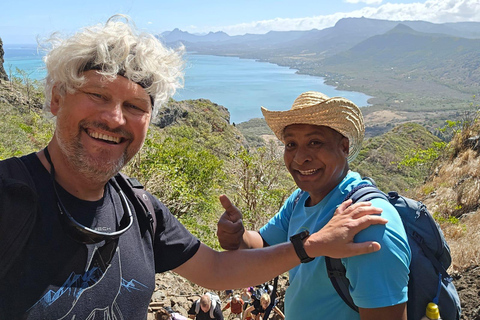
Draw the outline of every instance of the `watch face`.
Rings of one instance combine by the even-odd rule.
[[[309,235],[309,231],[307,230],[303,231],[302,231],[299,235],[302,240],[308,237]]]

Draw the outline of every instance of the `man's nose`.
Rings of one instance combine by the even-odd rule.
[[[298,147],[293,160],[299,165],[303,165],[306,162],[312,161],[312,158],[308,148],[304,147]]]
[[[112,101],[111,103],[102,110],[101,114],[102,120],[106,122],[112,128],[120,126],[125,124],[126,122],[125,116],[123,111],[123,106],[121,101]]]

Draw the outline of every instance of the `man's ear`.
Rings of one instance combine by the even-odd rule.
[[[56,85],[52,88],[52,92],[50,104],[50,110],[53,115],[56,116],[59,110],[61,101],[63,100],[63,96],[60,94],[59,89]]]

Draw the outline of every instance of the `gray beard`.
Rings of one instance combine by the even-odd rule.
[[[70,143],[63,141],[61,134],[57,134],[57,142],[61,151],[69,166],[84,176],[88,180],[100,182],[106,182],[120,171],[127,163],[129,159],[126,151],[120,159],[112,160],[104,160],[94,159],[88,156],[78,139]]]

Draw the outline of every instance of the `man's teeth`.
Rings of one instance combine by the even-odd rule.
[[[121,138],[117,137],[114,137],[103,134],[96,132],[89,132],[89,135],[94,138],[108,141],[116,143],[120,143]]]
[[[310,170],[305,171],[299,170],[298,171],[303,175],[309,175],[313,174],[318,170],[316,169],[312,169]]]

